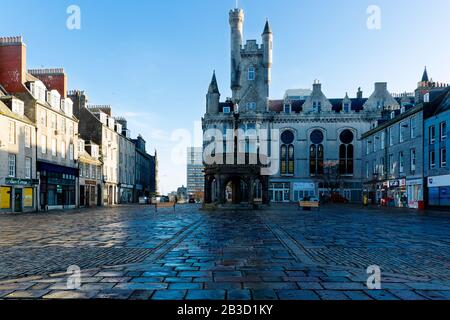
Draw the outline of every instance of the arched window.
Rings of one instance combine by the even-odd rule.
[[[293,175],[295,172],[295,149],[293,143],[295,139],[294,133],[291,131],[284,131],[281,136],[281,142],[282,144],[280,150],[281,172],[282,175]]]
[[[323,174],[324,170],[324,148],[323,144],[324,138],[323,132],[319,130],[315,130],[310,134],[310,139],[312,143],[310,147],[310,174],[311,176]]]
[[[255,69],[252,65],[250,68],[249,66],[248,73],[248,80],[250,81],[254,81],[255,79]]]
[[[353,175],[354,169],[354,145],[353,147],[354,136],[353,132],[349,130],[345,130],[340,134],[340,138],[341,144],[339,150],[339,171],[341,175]]]

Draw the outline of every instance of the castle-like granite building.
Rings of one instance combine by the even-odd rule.
[[[231,34],[231,68],[230,72],[232,97],[221,101],[218,83],[214,73],[206,98],[206,112],[202,120],[204,133],[210,130],[219,130],[225,135],[231,130],[253,130],[257,132],[268,132],[268,155],[272,162],[276,161],[277,170],[267,177],[257,173],[261,166],[260,161],[255,165],[244,164],[231,166],[224,164],[205,164],[205,202],[221,204],[232,203],[260,203],[297,201],[307,196],[318,198],[333,194],[337,194],[352,202],[359,202],[362,198],[363,162],[363,146],[361,138],[362,134],[375,127],[382,111],[400,109],[399,99],[390,94],[386,83],[375,83],[374,91],[368,98],[364,98],[362,92],[359,88],[354,98],[345,93],[340,98],[328,98],[323,90],[320,82],[316,80],[311,90],[300,90],[288,91],[284,98],[277,100],[269,99],[273,56],[273,34],[269,22],[266,22],[262,35],[262,43],[258,44],[256,40],[247,40],[245,44],[243,35],[244,13],[243,9],[232,9],[229,15]],[[261,149],[261,137],[253,143],[246,143],[245,153],[259,153]],[[212,140],[204,142],[204,151],[211,147]],[[224,154],[230,153],[229,146],[224,142]],[[220,171],[228,168],[227,175]],[[238,144],[234,137],[234,145]]]

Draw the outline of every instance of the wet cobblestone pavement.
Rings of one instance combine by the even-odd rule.
[[[366,209],[355,207],[326,207],[319,211],[301,211],[293,206],[277,206],[265,211],[208,213],[199,211],[197,205],[178,206],[176,213],[171,209],[161,209],[156,213],[152,207],[128,206],[59,213],[23,215],[0,215],[0,299],[193,299],[268,300],[272,299],[329,300],[398,300],[450,299],[450,213],[420,215],[413,211]],[[382,269],[381,290],[368,290],[366,268],[376,264]],[[77,265],[82,269],[81,289],[67,290],[67,267]]]

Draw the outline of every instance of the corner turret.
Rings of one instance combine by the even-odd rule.
[[[273,34],[268,20],[267,19],[265,26],[262,36],[263,46],[263,57],[264,75],[266,84],[269,84],[271,81],[271,72],[273,60]]]
[[[219,90],[215,73],[215,71],[214,70],[213,75],[211,82],[209,86],[208,92],[206,96],[207,106],[207,111],[206,109],[207,114],[218,114],[219,112],[220,93]]]

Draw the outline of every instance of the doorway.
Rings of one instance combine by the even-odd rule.
[[[18,213],[22,212],[22,201],[23,193],[22,189],[15,189],[14,192],[14,212]]]
[[[85,186],[81,185],[80,186],[80,206],[83,207],[85,206]]]
[[[288,183],[275,183],[271,185],[270,193],[271,197],[271,201],[278,203],[289,202],[290,202],[290,184]]]

